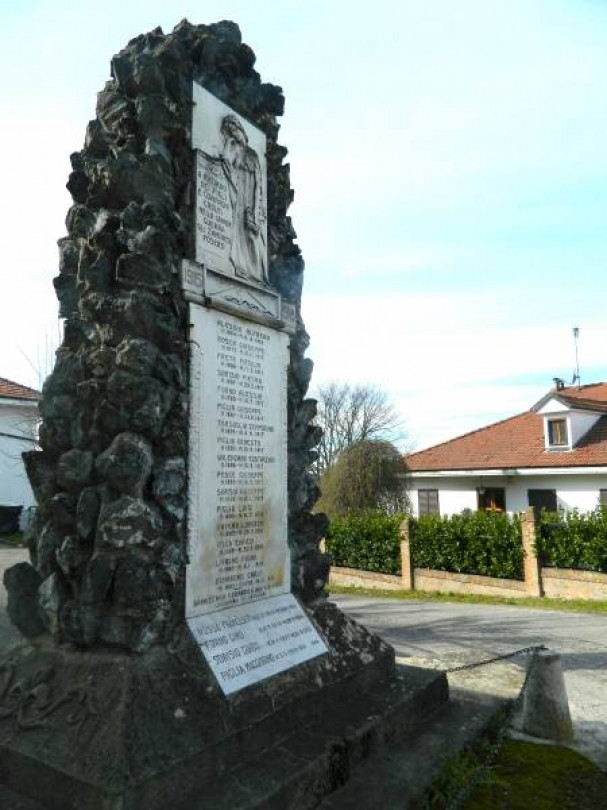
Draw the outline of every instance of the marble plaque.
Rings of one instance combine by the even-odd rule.
[[[314,626],[291,592],[287,518],[287,379],[289,336],[297,330],[296,306],[285,303],[269,283],[267,267],[266,135],[195,82],[193,88],[192,147],[195,151],[195,256],[182,260],[182,286],[190,308],[190,424],[188,478],[188,564],[186,570],[186,620],[224,693],[229,694],[328,651]]]
[[[228,695],[328,651],[318,632],[293,595],[289,593],[214,613],[202,615],[188,619],[189,626],[224,693]]]
[[[261,131],[194,81],[193,89],[192,148],[196,150],[195,255],[196,261],[211,270],[262,284],[268,284],[267,257],[267,202],[266,137]]]
[[[290,591],[290,556],[287,538],[287,473],[286,376],[288,361],[288,337],[285,333],[212,309],[190,303],[191,343],[191,389],[189,469],[189,560],[186,577],[186,617],[200,615]]]

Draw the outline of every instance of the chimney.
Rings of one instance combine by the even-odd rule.
[[[560,378],[556,377],[553,380],[557,391],[561,391],[565,388],[564,380]]]

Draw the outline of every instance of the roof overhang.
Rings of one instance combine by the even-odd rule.
[[[0,406],[14,406],[30,408],[38,408],[39,400],[24,399],[18,398],[4,397],[0,397]]]
[[[541,415],[550,415],[554,413],[574,411],[588,412],[592,412],[598,415],[604,415],[607,410],[607,402],[595,401],[585,399],[580,399],[561,394],[555,392],[551,392],[538,401],[530,410]]]

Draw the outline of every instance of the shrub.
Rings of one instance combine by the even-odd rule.
[[[375,509],[364,512],[352,513],[331,523],[325,539],[327,551],[330,555],[334,565],[382,573],[399,575],[401,570],[399,526],[404,518],[403,514],[388,515]]]
[[[478,511],[473,513],[456,515],[450,517],[424,516],[410,521],[411,554],[415,567],[482,575],[501,578],[523,579],[523,552],[520,520],[517,516],[511,517],[504,513]]]
[[[373,511],[383,509],[394,514],[402,512],[407,503],[404,481],[405,468],[402,455],[394,445],[385,441],[367,439],[354,444],[344,450],[333,465],[325,471],[319,482],[321,497],[314,510],[318,512],[325,512],[331,520],[340,519],[353,512]]]
[[[542,512],[539,519],[539,531],[536,531],[536,552],[544,565],[562,568],[570,568],[607,573],[607,508],[598,506],[593,512],[582,513],[575,509],[565,513]]]

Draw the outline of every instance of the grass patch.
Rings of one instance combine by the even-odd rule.
[[[470,796],[462,805],[462,810],[582,810],[606,810],[607,775],[591,762],[576,752],[560,746],[535,744],[506,739],[493,764]],[[460,796],[484,764],[504,722],[508,719],[505,711],[501,711],[492,719],[483,733],[472,744],[456,754],[446,763],[424,794],[414,798],[410,810],[445,810]]]
[[[446,810],[463,791],[476,775],[479,769],[489,756],[492,746],[497,740],[500,730],[508,720],[508,710],[504,709],[497,712],[491,719],[481,734],[470,744],[455,754],[448,760],[435,777],[427,790],[422,794],[413,798],[411,802],[411,810]]]
[[[489,777],[484,783],[478,786],[472,796],[463,806],[464,810],[530,810],[581,810],[605,810],[607,793],[607,775],[578,753],[569,749],[557,746],[539,745],[507,740],[500,752]]]
[[[470,594],[434,593],[410,590],[391,590],[373,589],[351,586],[342,586],[330,585],[329,590],[330,594],[338,594],[364,596],[375,598],[403,600],[450,602],[476,604],[499,605],[512,605],[520,607],[536,608],[588,613],[600,613],[607,614],[607,601],[601,600],[572,600],[528,597],[514,598]]]
[[[0,545],[4,545],[16,547],[21,547],[23,544],[23,533],[19,532],[7,534],[0,534]]]

